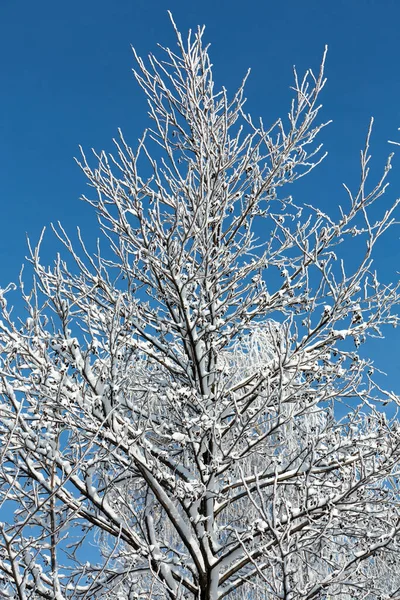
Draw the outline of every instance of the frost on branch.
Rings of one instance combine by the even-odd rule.
[[[97,213],[107,254],[89,252],[79,231],[80,250],[75,248],[61,225],[54,230],[69,260],[58,256],[52,268],[41,265],[39,244],[28,249],[35,279],[30,293],[19,283],[27,314],[20,320],[10,310],[10,287],[0,292],[0,408],[1,470],[0,579],[4,598],[98,598],[241,599],[364,599],[400,597],[398,492],[400,432],[396,418],[389,420],[380,405],[399,400],[373,382],[374,366],[358,349],[370,336],[381,337],[383,325],[397,325],[398,285],[381,285],[372,264],[374,244],[394,221],[395,206],[387,207],[384,200],[390,157],[377,184],[368,185],[370,129],[361,159],[361,185],[353,192],[348,188],[338,217],[291,198],[289,185],[312,170],[323,157],[316,139],[323,125],[318,123],[319,96],[324,84],[324,58],[318,74],[308,71],[302,79],[294,72],[293,100],[287,117],[267,128],[244,112],[244,82],[233,97],[214,89],[210,59],[201,28],[184,42],[176,29],[177,51],[163,49],[163,59],[150,56],[148,66],[137,56],[136,79],[148,98],[151,126],[133,151],[120,133],[114,156],[99,153],[94,168],[82,153],[81,166],[93,189],[87,200]],[[342,259],[351,250],[351,264]]]

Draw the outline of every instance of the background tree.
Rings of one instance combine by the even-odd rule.
[[[148,98],[152,125],[133,152],[120,133],[115,156],[96,154],[98,165],[92,169],[83,154],[81,166],[96,194],[85,200],[95,207],[108,249],[91,253],[78,232],[81,249],[78,253],[61,225],[54,231],[73,260],[69,266],[59,255],[52,269],[41,265],[40,242],[28,252],[35,273],[32,291],[26,292],[21,278],[20,288],[27,312],[26,322],[14,319],[6,301],[12,285],[1,292],[0,426],[1,444],[0,494],[3,518],[0,541],[1,595],[5,598],[158,598],[214,600],[225,598],[296,599],[400,597],[398,571],[399,531],[398,471],[400,435],[397,418],[389,420],[379,405],[399,400],[373,382],[373,364],[357,352],[368,336],[381,336],[381,325],[397,323],[398,285],[381,285],[372,266],[373,245],[393,222],[393,207],[370,213],[372,206],[385,193],[390,157],[379,182],[367,187],[370,129],[361,159],[361,182],[355,193],[347,188],[347,204],[337,218],[307,204],[297,205],[283,188],[309,172],[324,158],[314,140],[323,126],[317,123],[320,93],[324,85],[324,58],[318,76],[309,70],[301,80],[294,72],[294,96],[288,116],[267,128],[244,113],[244,81],[232,99],[224,89],[215,92],[210,61],[201,28],[184,42],[177,29],[178,52],[164,49],[164,61],[150,55],[148,68],[138,56],[136,78]],[[354,252],[348,267],[341,248]]]

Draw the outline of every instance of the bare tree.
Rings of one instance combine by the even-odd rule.
[[[244,83],[231,99],[225,89],[215,92],[210,60],[201,29],[184,41],[174,24],[178,45],[176,53],[164,47],[164,60],[149,56],[149,67],[137,56],[136,79],[148,98],[151,124],[134,152],[119,133],[115,155],[96,154],[97,166],[92,168],[83,153],[81,166],[96,194],[84,199],[96,209],[106,250],[89,251],[78,230],[79,252],[60,224],[54,231],[72,260],[68,264],[59,255],[51,269],[41,265],[39,244],[28,248],[34,275],[32,291],[26,292],[21,277],[20,290],[27,311],[25,320],[14,318],[6,302],[14,285],[1,291],[0,354],[1,515],[0,544],[1,598],[62,600],[69,598],[150,599],[358,599],[400,598],[398,484],[400,433],[397,418],[387,418],[381,404],[399,401],[374,383],[374,366],[357,349],[370,336],[381,337],[381,326],[398,324],[399,285],[381,285],[371,263],[375,243],[394,221],[394,207],[383,207],[390,156],[378,183],[367,186],[370,131],[361,158],[361,183],[356,191],[347,190],[346,207],[330,216],[309,205],[298,206],[287,193],[288,185],[312,170],[324,158],[315,140],[323,125],[317,122],[320,93],[324,86],[324,58],[318,75],[309,70],[301,80],[294,71],[294,97],[287,117],[267,128],[244,113]],[[342,258],[351,249],[351,268]]]

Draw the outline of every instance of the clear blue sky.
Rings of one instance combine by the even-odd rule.
[[[110,149],[117,127],[121,127],[132,146],[147,123],[145,101],[132,76],[133,59],[130,49],[132,43],[143,56],[155,49],[157,41],[167,46],[175,43],[166,12],[170,8],[181,31],[206,23],[206,39],[211,42],[211,53],[218,81],[232,92],[249,66],[253,71],[247,88],[248,110],[255,116],[262,115],[266,123],[287,112],[290,97],[291,69],[294,63],[301,71],[310,66],[317,68],[325,44],[329,45],[327,68],[328,83],[323,96],[325,118],[335,121],[321,136],[330,157],[312,176],[298,201],[313,202],[324,207],[346,201],[340,183],[357,183],[359,154],[371,115],[376,119],[372,150],[374,165],[378,168],[391,148],[387,143],[388,138],[400,140],[400,46],[398,39],[400,16],[400,0],[255,0],[251,2],[220,0],[185,1],[181,0],[71,0],[67,2],[2,0],[0,4],[0,44],[2,93],[0,99],[0,166],[1,170],[0,287],[16,279],[26,253],[25,234],[36,240],[43,225],[60,220],[70,232],[78,225],[92,235],[97,225],[92,212],[78,197],[86,191],[85,180],[73,159],[81,143],[85,148]],[[399,335],[389,331],[388,343],[372,347],[380,365],[392,373],[388,383],[399,392]],[[400,254],[400,229],[391,233],[379,250],[378,261],[386,281],[394,277]],[[391,200],[400,195],[400,147],[389,193]],[[57,247],[49,233],[44,260],[50,261]]]

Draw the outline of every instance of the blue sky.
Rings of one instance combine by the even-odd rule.
[[[67,2],[2,0],[0,8],[0,46],[2,89],[0,100],[0,166],[1,170],[0,221],[0,288],[17,277],[26,252],[25,234],[36,240],[43,225],[60,220],[69,232],[78,225],[91,236],[96,227],[93,211],[78,199],[87,190],[83,176],[73,160],[78,154],[78,143],[86,148],[111,149],[111,140],[120,126],[133,146],[147,123],[145,101],[131,74],[134,65],[130,43],[143,55],[155,50],[157,41],[167,46],[175,43],[166,10],[171,9],[182,32],[205,23],[218,83],[234,91],[249,66],[253,70],[247,87],[248,109],[254,116],[262,115],[266,124],[285,114],[289,106],[292,64],[296,64],[300,72],[309,67],[317,68],[325,44],[329,45],[327,68],[328,83],[322,99],[324,104],[323,118],[335,121],[320,137],[330,155],[323,165],[312,174],[297,201],[312,202],[325,208],[345,202],[342,181],[354,186],[358,180],[359,151],[363,143],[370,117],[375,116],[372,174],[376,173],[393,147],[387,144],[388,139],[400,139],[400,81],[398,31],[400,19],[400,3],[396,0],[302,0],[238,2],[234,0],[204,0],[200,2],[152,0],[71,0]],[[379,365],[390,373],[388,385],[400,393],[398,347],[399,335],[389,330],[387,342],[370,347]],[[380,245],[377,260],[385,281],[393,279],[399,266],[400,232],[398,228]],[[400,147],[395,160],[388,201],[400,196]],[[43,255],[44,261],[51,261],[57,247],[49,233]]]

